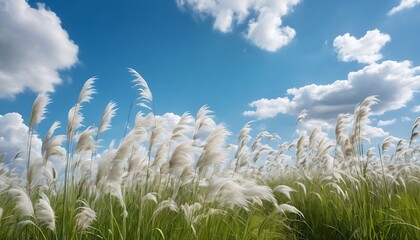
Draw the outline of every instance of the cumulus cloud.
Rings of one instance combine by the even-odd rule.
[[[378,127],[388,126],[394,124],[396,121],[395,117],[394,119],[386,120],[379,120],[377,124]]]
[[[414,113],[420,112],[420,105],[415,105],[417,106],[415,106],[410,110]]]
[[[358,39],[348,33],[336,37],[333,43],[333,45],[338,54],[338,58],[342,61],[347,62],[355,60],[361,63],[371,64],[381,59],[383,55],[379,52],[385,44],[391,40],[390,35],[382,33],[377,29],[366,32],[365,36]]]
[[[286,45],[293,39],[296,34],[295,30],[288,26],[284,26],[282,18],[290,13],[294,6],[298,4],[301,0],[284,0],[280,1],[266,0],[181,0],[177,0],[178,7],[191,9],[195,13],[204,16],[210,16],[214,18],[213,28],[224,33],[232,31],[233,26],[247,21],[247,29],[245,33],[245,38],[258,47],[267,51],[274,52]]]
[[[28,133],[28,126],[24,124],[22,116],[19,113],[13,112],[4,115],[0,115],[0,154],[5,154],[5,159],[9,162],[14,159],[15,155],[20,152],[25,154],[22,156],[26,156]],[[32,145],[31,158],[35,159],[41,156],[41,151],[42,141],[37,136],[33,136]]]
[[[27,89],[37,92],[45,91],[54,92],[54,87],[62,82],[59,75],[58,71],[70,67],[77,62],[78,46],[73,43],[69,38],[68,34],[61,26],[60,20],[55,13],[47,9],[42,4],[38,4],[38,8],[31,8],[25,0],[0,0],[0,94],[0,98],[11,98]]]
[[[414,7],[418,4],[420,3],[420,0],[401,0],[400,4],[397,6],[393,8],[386,14],[391,15],[392,15],[396,13],[405,9],[413,8]]]
[[[420,66],[415,67],[408,61],[399,62],[393,61],[386,61],[379,64],[374,64],[367,66],[360,70],[355,72],[350,72],[346,80],[338,80],[330,84],[320,85],[313,84],[287,90],[288,96],[271,99],[265,98],[251,102],[249,106],[256,109],[243,112],[244,115],[254,117],[261,119],[273,118],[279,114],[285,114],[296,116],[304,109],[308,109],[308,115],[304,121],[314,126],[322,126],[321,122],[328,123],[330,127],[334,126],[338,114],[343,113],[352,113],[357,103],[369,96],[376,95],[380,102],[372,107],[372,114],[376,115],[380,115],[388,111],[399,109],[406,106],[409,101],[413,99],[414,93],[420,89]]]

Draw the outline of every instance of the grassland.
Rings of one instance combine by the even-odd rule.
[[[97,148],[102,133],[111,127],[111,121],[116,113],[116,103],[109,103],[97,128],[89,127],[82,129],[82,107],[93,99],[95,78],[89,79],[85,84],[73,108],[69,110],[66,135],[53,134],[60,124],[56,121],[45,135],[40,156],[32,153],[32,137],[36,131],[36,126],[44,119],[49,99],[47,94],[41,93],[34,102],[29,125],[27,150],[17,154],[14,160],[0,163],[0,239],[420,239],[420,148],[416,138],[419,134],[420,118],[416,119],[407,140],[384,139],[382,145],[363,151],[366,141],[365,134],[371,107],[377,100],[373,95],[357,105],[352,116],[340,115],[337,120],[335,139],[330,139],[318,129],[302,133],[295,141],[274,146],[278,142],[276,133],[260,132],[251,137],[251,124],[246,124],[238,134],[237,143],[227,142],[229,131],[221,124],[215,124],[210,110],[205,105],[194,116],[185,112],[175,127],[170,128],[153,111],[153,96],[145,80],[135,70],[131,70],[140,94],[137,105],[149,114],[139,112],[119,143],[99,152]],[[58,159],[64,163],[65,169],[58,171],[50,159]],[[12,165],[19,159],[27,163],[23,170]]]

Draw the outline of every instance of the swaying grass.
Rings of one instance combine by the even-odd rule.
[[[139,111],[131,128],[123,129],[126,133],[117,146],[112,143],[106,151],[96,149],[101,134],[111,127],[111,122],[118,108],[112,101],[106,107],[98,129],[90,127],[80,131],[83,122],[82,107],[93,99],[95,78],[89,79],[84,86],[74,107],[69,111],[66,136],[53,134],[61,123],[54,122],[44,139],[40,158],[32,153],[32,139],[37,125],[44,117],[49,99],[44,93],[35,100],[29,128],[27,154],[17,154],[15,158],[25,158],[27,165],[24,173],[12,164],[0,163],[0,239],[420,239],[420,176],[419,145],[415,142],[419,132],[420,118],[415,121],[409,140],[400,140],[391,154],[392,137],[385,139],[382,145],[364,152],[365,133],[371,106],[378,101],[375,97],[368,97],[356,107],[353,116],[341,115],[337,118],[336,140],[329,139],[317,128],[309,134],[302,132],[299,138],[291,144],[283,143],[276,149],[271,146],[278,143],[278,135],[265,132],[258,133],[253,140],[250,134],[252,125],[246,124],[238,135],[237,143],[226,143],[229,131],[221,124],[215,124],[208,106],[202,107],[194,117],[185,112],[175,127],[169,128],[164,119],[154,114],[152,94],[145,80],[135,70],[130,69],[140,93],[138,106],[151,113],[145,115]],[[65,170],[58,175],[51,161],[52,157],[65,162]],[[302,111],[296,122],[303,121],[308,112]],[[286,156],[286,149],[294,149],[295,156]],[[295,159],[295,164],[285,164],[289,158]]]

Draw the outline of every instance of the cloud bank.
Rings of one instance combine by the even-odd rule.
[[[360,63],[370,64],[374,63],[382,58],[380,51],[385,44],[391,40],[390,35],[382,33],[377,29],[366,32],[365,36],[358,39],[348,33],[336,37],[333,43],[333,45],[338,54],[338,59],[345,62],[353,61],[354,60]]]
[[[300,0],[284,0],[280,1],[266,0],[176,0],[179,8],[188,9],[197,14],[214,18],[213,28],[224,33],[232,31],[234,25],[246,22],[247,28],[244,34],[246,39],[256,46],[262,49],[270,52],[274,52],[285,46],[295,37],[296,33],[294,29],[288,26],[283,25],[282,18],[290,13]]]
[[[4,115],[0,115],[0,153],[5,155],[6,160],[9,162],[14,158],[17,153],[22,152],[24,157],[27,155],[26,150],[28,135],[28,126],[24,124],[22,116],[18,113],[12,112]],[[31,154],[33,159],[41,156],[41,151],[42,141],[37,136],[33,136],[32,145],[32,150]]]
[[[308,123],[312,123],[319,126],[321,121],[332,127],[339,113],[353,113],[356,104],[369,96],[376,95],[380,102],[372,107],[372,113],[375,115],[380,115],[388,111],[395,110],[405,107],[408,102],[413,99],[414,93],[420,89],[420,66],[413,67],[410,61],[405,61],[400,62],[392,61],[385,61],[378,64],[376,63],[365,67],[355,72],[350,72],[345,80],[338,80],[330,84],[318,85],[314,84],[308,85],[298,88],[292,88],[287,90],[287,96],[270,99],[263,98],[249,103],[249,106],[254,109],[243,112],[244,116],[249,116],[261,119],[273,118],[279,114],[284,114],[296,116],[304,109],[309,109],[308,116],[304,119]]]
[[[58,71],[64,69],[69,68],[77,62],[77,58],[78,48],[69,37],[67,33],[61,26],[60,20],[55,13],[47,9],[42,4],[38,4],[38,9],[31,8],[25,0],[0,0],[0,98],[13,98],[16,94],[21,93],[27,89],[37,92],[47,91],[54,92],[54,87],[62,82],[59,75]]]

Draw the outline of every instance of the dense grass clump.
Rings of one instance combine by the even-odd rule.
[[[365,132],[371,107],[378,99],[370,96],[356,106],[354,114],[337,116],[336,139],[332,140],[317,129],[309,133],[303,132],[292,144],[284,143],[277,148],[272,147],[278,142],[278,136],[264,131],[251,138],[251,124],[246,124],[239,133],[236,144],[226,142],[230,133],[223,125],[214,123],[210,110],[205,105],[193,116],[188,113],[182,115],[175,126],[169,126],[163,117],[154,114],[152,93],[144,79],[135,71],[130,69],[140,93],[138,105],[149,113],[138,112],[132,125],[126,128],[124,136],[117,144],[112,143],[107,150],[98,151],[98,143],[103,132],[111,128],[111,121],[117,112],[116,103],[110,102],[106,107],[98,128],[90,127],[82,129],[82,106],[93,99],[95,79],[91,78],[85,84],[73,108],[69,110],[66,135],[53,134],[61,124],[55,121],[45,136],[40,154],[33,151],[32,143],[37,124],[43,120],[50,101],[47,94],[41,93],[34,102],[28,132],[27,151],[17,154],[13,161],[0,163],[0,239],[420,239],[420,174],[419,145],[416,141],[420,119],[416,119],[409,140],[399,140],[393,148],[393,138],[385,138],[382,145],[364,152]],[[53,162],[61,161],[65,168],[57,171]],[[24,160],[26,168],[16,168],[14,164]],[[304,118],[304,111],[297,121]]]

